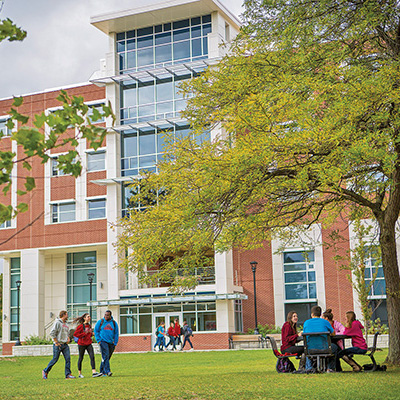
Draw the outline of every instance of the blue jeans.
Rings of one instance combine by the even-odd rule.
[[[175,337],[171,336],[169,336],[169,341],[167,345],[165,346],[168,347],[171,343],[172,345],[174,350],[176,348],[175,343]]]
[[[329,358],[328,367],[328,369],[335,370],[336,370],[336,359],[338,356],[338,351],[339,347],[336,344],[332,343],[331,346],[334,357]],[[313,367],[311,360],[308,356],[306,360],[306,370],[311,370]]]
[[[338,357],[341,357],[345,355],[358,354],[364,354],[368,351],[366,349],[362,349],[357,347],[351,347],[340,351],[339,350]]]
[[[57,345],[53,344],[53,357],[52,359],[44,370],[48,374],[52,368],[57,362],[61,353],[62,353],[65,359],[65,375],[66,377],[71,374],[70,365],[70,350],[68,344],[62,344],[59,346],[55,346]]]
[[[165,341],[164,336],[157,336],[156,342],[154,346],[155,349],[158,345],[160,351],[162,347],[165,346]]]
[[[184,339],[182,347],[182,350],[185,346],[185,345],[187,341],[190,345],[192,349],[193,347],[193,346],[190,339],[190,336],[185,336]]]
[[[100,346],[102,361],[100,367],[100,373],[104,374],[108,374],[110,371],[110,363],[109,361],[114,351],[115,347],[113,343],[110,343],[103,341],[100,342]]]

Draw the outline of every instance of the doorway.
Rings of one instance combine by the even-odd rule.
[[[165,326],[166,334],[170,326],[171,321],[172,323],[177,318],[179,321],[179,323],[182,327],[182,313],[180,312],[173,312],[169,313],[157,313],[153,314],[153,319],[152,340],[152,350],[156,342],[156,339],[155,332],[157,328],[162,321],[165,322]]]

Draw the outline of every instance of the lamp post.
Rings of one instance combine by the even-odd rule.
[[[257,313],[257,309],[256,290],[256,282],[255,275],[258,262],[254,261],[253,260],[250,264],[252,269],[253,275],[253,279],[254,297],[254,302],[255,320],[255,325],[254,334],[259,334],[258,328]]]
[[[90,302],[92,301],[92,289],[93,281],[95,274],[93,273],[89,273],[87,274],[90,286]],[[89,314],[92,321],[92,307],[91,302],[90,305],[90,307]]]
[[[21,345],[20,338],[20,296],[20,292],[21,280],[19,280],[14,283],[16,283],[17,293],[17,335],[15,346],[19,346]]]

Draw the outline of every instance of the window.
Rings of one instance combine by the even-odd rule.
[[[64,222],[75,221],[75,202],[65,202],[67,203],[52,204],[52,221],[53,223]]]
[[[166,76],[162,78],[152,78],[138,83],[132,80],[121,82],[121,106],[120,117],[122,125],[174,117],[178,117],[181,111],[185,109],[186,105],[186,101],[180,91],[180,85],[182,81],[187,80],[199,74],[197,73],[186,73],[182,75],[175,75],[172,77]]]
[[[105,122],[105,119],[102,115],[99,119],[95,120],[92,120],[94,112],[94,110],[95,110],[101,113],[103,112],[103,108],[101,107],[105,104],[103,103],[98,103],[100,104],[96,104],[88,105],[89,108],[87,114],[88,117],[91,117],[91,122],[94,124],[101,123]]]
[[[193,331],[214,331],[217,329],[216,320],[216,302],[202,302],[190,302],[170,304],[138,305],[127,307],[120,307],[120,326],[121,334],[146,334],[152,332],[152,314],[164,312],[183,313],[183,319],[181,323],[185,320],[192,327]]]
[[[87,168],[88,172],[98,171],[105,170],[105,158],[106,152],[104,151],[99,151],[95,152],[88,152],[87,155]]]
[[[91,252],[67,253],[67,308],[71,319],[86,312],[89,312],[89,308],[86,304],[90,299],[95,300],[97,299],[97,267],[96,251],[89,251]],[[92,298],[90,295],[90,285],[88,277],[88,273],[95,273],[92,285]],[[92,318],[95,320],[96,313],[94,311]]]
[[[0,229],[10,228],[11,226],[11,220],[8,220],[6,221],[1,224],[0,225]]]
[[[242,304],[242,300],[235,300],[234,306],[235,316],[235,332],[243,332],[243,317]]]
[[[293,311],[297,313],[298,317],[298,325],[303,325],[305,321],[311,317],[311,308],[318,305],[317,302],[311,302],[307,303],[289,303],[285,304],[285,321],[287,314],[291,311]]]
[[[119,69],[121,74],[151,67],[157,67],[207,58],[208,52],[208,44],[207,37],[211,30],[211,15],[205,15],[205,16],[182,20],[139,29],[126,32],[117,33],[117,52],[119,65]]]
[[[10,130],[7,126],[6,124],[7,124],[9,118],[0,118],[0,136],[9,136],[11,135],[11,131]]]
[[[58,168],[58,161],[57,157],[52,157],[51,160],[51,175],[54,176],[61,176],[65,175],[63,171],[59,169]]]
[[[10,312],[11,316],[10,321],[10,340],[15,340],[18,336],[18,324],[17,326],[18,318],[18,303],[21,304],[18,300],[18,292],[16,282],[20,280],[21,276],[20,258],[11,258],[10,261]]]
[[[106,200],[104,199],[94,199],[92,200],[88,200],[88,218],[91,219],[98,219],[105,218],[106,216]]]
[[[314,266],[314,251],[292,251],[283,253],[284,265],[285,301],[309,300],[317,298],[316,289],[316,278]]]
[[[381,262],[379,259],[379,255],[371,247],[366,249],[365,270],[365,282],[368,286],[376,273],[376,278],[372,285],[369,295],[369,299],[386,298],[386,285]]]

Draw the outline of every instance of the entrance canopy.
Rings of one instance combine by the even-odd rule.
[[[169,295],[163,296],[133,297],[135,298],[125,298],[114,300],[104,300],[92,301],[87,303],[88,306],[111,306],[120,305],[124,306],[133,305],[152,304],[179,303],[191,301],[204,301],[227,300],[245,300],[249,297],[247,295],[240,293],[230,293],[226,294],[202,294],[170,296]]]

